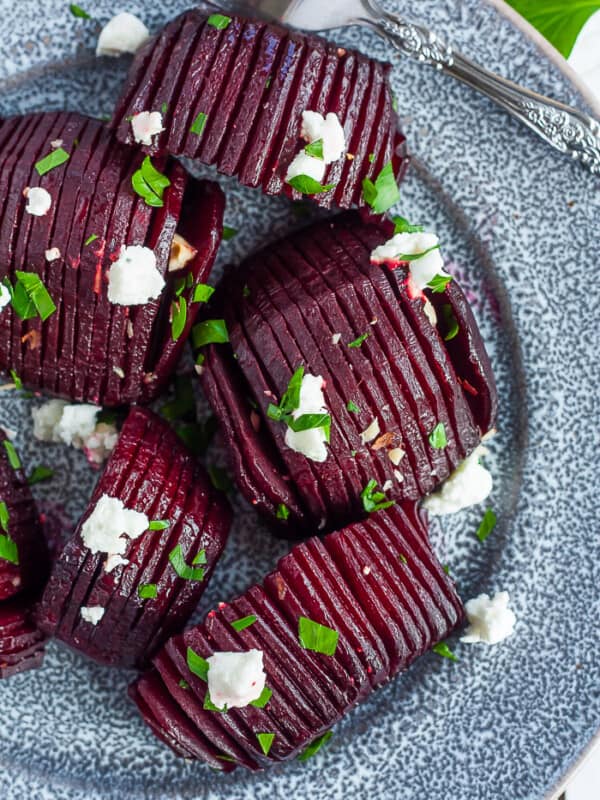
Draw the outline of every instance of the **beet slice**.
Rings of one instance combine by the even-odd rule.
[[[143,157],[132,159],[130,149],[121,145],[101,123],[78,114],[58,112],[50,114],[33,114],[5,121],[0,139],[0,183],[2,215],[0,222],[0,278],[15,281],[15,271],[23,268],[38,275],[57,307],[44,322],[38,315],[22,321],[10,305],[0,311],[0,371],[15,370],[26,387],[71,399],[112,406],[153,400],[169,379],[201,305],[192,301],[197,284],[207,281],[221,237],[224,196],[215,184],[192,180],[178,163],[163,160],[155,165],[171,179],[162,207],[150,207],[134,191],[131,180]],[[123,307],[107,301],[108,272],[124,245],[142,245],[155,251],[158,269],[167,283],[159,298],[142,306]],[[25,211],[26,201],[21,192],[28,186],[49,190],[53,202],[47,214],[38,218]],[[175,232],[183,236],[196,251],[192,259],[175,272],[168,271]],[[39,176],[35,164],[60,146],[69,154],[68,160]],[[176,296],[179,309],[186,302],[185,325],[174,339],[171,322]],[[48,262],[44,253],[57,247],[60,256]],[[182,293],[178,287],[182,279],[187,282]]]
[[[213,762],[215,750],[227,754],[230,765],[241,765],[253,770],[292,758],[358,702],[411,664],[415,658],[449,635],[463,620],[463,610],[452,580],[443,571],[427,543],[423,525],[412,504],[371,515],[368,520],[295,546],[260,586],[251,587],[243,596],[208,613],[204,623],[169,640],[154,658],[154,666],[131,686],[130,694],[153,732],[176,751]],[[262,649],[266,683],[273,693],[263,709],[250,705],[221,713],[205,708],[206,682],[191,671],[186,660],[189,649],[204,659],[216,652],[254,649]],[[338,632],[337,643],[331,655],[304,648],[298,636],[301,615],[332,628]],[[267,757],[262,751],[256,734],[270,732],[276,734]],[[257,619],[238,632],[231,623],[250,614]],[[196,737],[202,739],[202,748],[192,744]]]
[[[96,487],[89,506],[72,537],[57,560],[41,603],[39,622],[41,628],[102,663],[126,666],[143,665],[152,652],[170,635],[180,629],[194,609],[208,582],[226,541],[231,515],[227,502],[212,486],[207,475],[198,465],[168,424],[149,411],[134,407],[126,419],[117,444]],[[120,498],[126,507],[146,514],[150,520],[168,520],[168,527],[148,531],[129,543],[123,558],[129,562],[105,572],[105,553],[92,554],[81,540],[82,525],[103,495]],[[169,556],[177,546],[187,566],[199,557],[204,576],[185,577],[177,573]],[[105,611],[96,626],[81,618],[81,608],[100,605]],[[141,597],[140,589],[153,586],[155,597]]]
[[[43,663],[45,637],[37,628],[31,618],[30,607],[31,599],[23,596],[0,604],[0,679],[7,678],[25,671],[38,668]]]
[[[348,168],[345,157],[327,171],[336,181],[336,189],[312,196],[315,203],[328,208],[334,203],[347,207],[361,201],[363,178],[377,176],[384,166],[391,162],[398,177],[403,174],[407,163],[404,137],[399,133],[388,76],[389,66],[370,60],[352,50],[343,49],[316,36],[232,15],[227,26],[220,31],[207,22],[207,13],[194,8],[174,20],[136,55],[111,124],[120,142],[134,144],[131,119],[136,113],[161,110],[164,129],[144,151],[156,155],[187,156],[215,166],[223,174],[236,175],[245,186],[261,186],[265,193],[299,196],[285,181],[288,165],[304,144],[299,137],[303,110],[339,113],[349,143],[362,145],[354,169]],[[379,131],[372,148],[367,154],[365,144],[374,129]]]

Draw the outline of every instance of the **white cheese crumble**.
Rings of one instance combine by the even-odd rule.
[[[265,686],[266,675],[263,669],[263,650],[253,649],[245,652],[216,652],[206,660],[209,666],[207,678],[209,695],[212,703],[220,709],[227,708],[242,708],[259,698]]]
[[[162,122],[162,116],[161,112],[153,111],[154,112],[143,111],[133,115],[131,121],[132,131],[135,142],[142,145],[150,146],[153,144],[152,137],[161,133],[164,129]]]
[[[340,342],[341,338],[341,333],[336,333],[332,335],[332,344],[336,345]]]
[[[480,503],[487,498],[493,488],[493,481],[491,473],[480,463],[479,459],[488,452],[481,444],[468,456],[446,480],[442,485],[439,490],[425,498],[423,502],[424,507],[433,515],[442,515],[454,513],[472,505]]]
[[[327,441],[326,433],[324,428],[312,428],[304,431],[294,432],[288,426],[285,435],[285,444],[291,449],[316,462],[324,462],[327,457],[327,450],[325,445]],[[300,389],[300,398],[299,407],[292,412],[292,417],[296,419],[305,414],[314,414],[327,413],[323,391],[323,377],[304,374]]]
[[[10,304],[11,300],[11,294],[7,287],[4,284],[0,283],[0,310],[1,310]]]
[[[378,265],[385,262],[398,263],[400,255],[414,255],[425,251],[440,244],[438,238],[434,233],[419,232],[417,233],[399,233],[395,235],[384,244],[379,246],[372,251],[370,261]],[[413,261],[409,262],[410,275],[415,288],[422,291],[433,278],[437,275],[449,277],[443,268],[444,264],[440,249],[438,248]]]
[[[484,642],[491,645],[496,644],[513,634],[516,621],[515,613],[508,607],[510,597],[508,591],[497,592],[492,599],[486,594],[482,594],[466,603],[465,607],[469,624],[465,635],[461,637],[461,642],[472,643]]]
[[[45,189],[41,187],[27,187],[24,192],[27,201],[26,210],[29,214],[36,216],[43,216],[47,214],[52,204],[52,199],[50,193]]]
[[[295,156],[288,168],[285,179],[288,183],[292,178],[302,175],[308,176],[319,182],[323,180],[326,170],[326,166],[340,159],[346,150],[346,143],[344,130],[336,114],[330,112],[324,118],[320,113],[307,110],[302,113],[301,137],[310,144],[322,140],[323,159],[307,154],[304,149]]]
[[[295,156],[288,168],[286,175],[286,183],[295,177],[305,175],[312,178],[320,183],[323,179],[325,174],[326,168],[325,162],[321,159],[316,158],[307,154],[303,150]]]
[[[397,447],[392,449],[388,451],[388,457],[391,462],[396,466],[397,466],[405,455],[405,451],[401,448]]]
[[[33,436],[40,441],[62,443],[84,451],[89,461],[94,464],[101,464],[112,450],[118,439],[118,431],[114,425],[105,423],[97,423],[97,417],[102,408],[87,404],[69,404],[65,401],[54,399],[37,408],[31,409],[34,427]]]
[[[373,440],[379,435],[380,431],[380,426],[378,421],[376,417],[364,431],[360,433],[360,437],[363,445]]]
[[[150,520],[145,514],[126,508],[120,499],[103,494],[99,499],[92,512],[84,522],[81,531],[81,537],[85,546],[93,553],[105,553],[107,557],[105,564],[105,571],[109,572],[117,565],[115,556],[123,556],[128,546],[128,541],[122,537],[126,536],[131,540],[135,540],[149,529]]]
[[[93,625],[97,625],[104,615],[105,611],[104,607],[100,606],[91,606],[87,607],[81,607],[80,612],[81,616],[83,620],[92,624]]]
[[[159,297],[165,285],[165,280],[157,269],[155,253],[149,248],[138,245],[123,245],[119,257],[111,266],[108,276],[108,298],[111,303],[128,306],[135,305],[141,305]]]
[[[96,56],[109,56],[116,57],[124,53],[135,53],[149,38],[149,30],[139,18],[128,12],[122,12],[113,17],[103,28],[98,39],[96,51]]]
[[[45,259],[50,262],[59,259],[61,255],[59,248],[53,247],[45,251]]]

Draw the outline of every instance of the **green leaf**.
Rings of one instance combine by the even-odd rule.
[[[199,112],[192,125],[190,129],[190,132],[199,136],[203,133],[207,120],[207,114],[203,112]]]
[[[39,175],[42,176],[48,172],[68,161],[71,155],[61,147],[51,151],[51,152],[36,163],[35,168]]]
[[[275,733],[257,733],[256,735],[262,750],[266,757],[267,756],[271,748],[273,741],[275,737]]]
[[[437,274],[428,282],[427,287],[431,289],[433,293],[440,293],[444,292],[447,286],[452,279],[452,276],[446,275]]]
[[[233,628],[237,631],[241,631],[248,627],[252,625],[257,621],[257,617],[254,615],[249,615],[242,618],[235,620],[230,623]]]
[[[388,162],[383,168],[374,182],[370,178],[365,178],[362,183],[365,202],[370,206],[375,213],[380,214],[385,212],[400,199],[400,195],[393,169],[392,163]]]
[[[203,564],[207,564],[206,550],[202,548],[192,560],[192,565]]]
[[[188,647],[186,654],[186,661],[191,673],[195,675],[204,681],[208,681],[208,674],[209,666],[208,661],[196,653],[192,648]]]
[[[187,300],[183,297],[179,297],[178,300],[174,300],[171,305],[171,336],[173,341],[178,341],[182,334],[185,328],[187,320]]]
[[[298,175],[286,181],[293,188],[304,195],[313,195],[327,192],[335,188],[336,184],[331,184],[323,185],[310,176],[304,175]]]
[[[152,520],[149,524],[149,528],[147,528],[151,531],[160,531],[168,529],[170,526],[170,520]]]
[[[331,418],[329,414],[325,413],[311,413],[301,415],[296,418],[290,415],[286,420],[289,428],[295,432],[299,432],[312,429],[324,428],[328,441],[331,424]]]
[[[276,518],[282,520],[288,520],[290,513],[289,508],[284,504],[282,503],[277,506],[276,513]]]
[[[225,704],[223,708],[217,707],[211,700],[209,691],[207,690],[204,700],[203,706],[204,710],[214,711],[221,713],[227,713],[227,707]]]
[[[237,234],[239,230],[227,225],[223,225],[223,232],[222,237],[224,241],[229,241],[234,238]]]
[[[198,581],[202,581],[204,578],[204,569],[201,567],[195,567],[187,565],[181,550],[181,546],[178,544],[169,554],[169,560],[175,571],[179,577],[185,580]]]
[[[215,288],[206,284],[197,284],[194,289],[192,298],[192,302],[196,303],[199,302],[208,302],[215,290]]]
[[[171,183],[169,179],[154,167],[149,156],[145,156],[140,168],[133,173],[132,178],[132,187],[137,194],[142,197],[147,205],[153,207],[164,207],[164,202],[163,197],[165,189],[169,187]]]
[[[84,246],[88,246],[99,238],[97,234],[92,234],[84,241]]]
[[[300,643],[305,649],[331,656],[335,654],[337,647],[339,635],[337,631],[303,616],[299,616],[298,635]]]
[[[11,369],[10,370],[10,374],[12,379],[15,386],[15,389],[20,390],[23,388],[23,384],[21,379],[18,375],[15,370]]]
[[[217,343],[225,343],[229,342],[229,336],[225,320],[221,319],[211,319],[202,321],[195,326],[192,331],[192,338],[194,347],[197,348],[210,344]]]
[[[19,565],[19,557],[17,545],[15,541],[5,534],[0,534],[0,558],[9,562],[15,565]]]
[[[293,374],[283,395],[278,406],[271,403],[267,409],[267,416],[276,421],[281,421],[287,415],[298,408],[300,403],[300,391],[304,375],[304,366],[299,366]]]
[[[12,299],[12,304],[15,311],[22,319],[29,319],[37,315],[45,322],[56,310],[56,306],[38,274],[18,271],[15,272],[17,279]],[[32,312],[32,307],[36,310]]]
[[[298,756],[298,760],[304,762],[319,752],[327,743],[333,735],[333,730],[328,730],[316,739]]]
[[[404,218],[400,216],[393,216],[391,219],[395,226],[394,231],[394,235],[401,233],[412,233],[423,232],[424,227],[420,225],[414,225],[410,223]]]
[[[0,526],[7,534],[8,532],[9,517],[10,517],[7,505],[5,501],[0,501]]]
[[[438,244],[418,253],[404,254],[399,254],[394,257],[394,260],[401,262],[413,262],[420,259],[431,252],[440,248],[440,244]],[[434,276],[434,278],[441,277],[445,277],[443,276]]]
[[[70,4],[69,9],[72,15],[77,18],[84,19],[92,19],[89,13],[79,6],[75,4]]]
[[[44,481],[51,479],[54,475],[54,471],[50,468],[43,465],[35,466],[28,478],[28,484],[31,486]]]
[[[403,553],[399,553],[398,557],[401,562],[406,565],[408,564],[408,560],[404,554]]]
[[[444,424],[440,422],[435,426],[433,430],[429,436],[429,442],[432,447],[436,449],[444,449],[447,445],[447,439]]]
[[[233,486],[232,481],[226,470],[215,465],[208,465],[207,470],[212,484],[218,491],[229,492]]]
[[[255,700],[250,702],[250,705],[257,708],[264,708],[267,704],[271,698],[273,693],[271,689],[267,686],[265,686],[259,697]]]
[[[346,345],[350,348],[357,348],[361,346],[364,341],[368,338],[370,332],[366,332],[360,336]]]
[[[587,21],[600,7],[598,0],[550,0],[508,0],[509,4],[526,19],[566,58],[570,55],[578,35]]]
[[[232,18],[228,16],[220,14],[211,14],[207,20],[207,24],[219,30],[223,30],[227,28],[232,22]]]
[[[318,159],[323,160],[323,140],[319,139],[306,145],[304,149],[305,153],[310,156]]]
[[[142,584],[138,586],[138,596],[142,599],[152,599],[157,597],[157,584]]]
[[[347,410],[352,413],[360,413],[360,409],[359,408],[353,401],[349,401],[347,404]]]
[[[178,682],[178,686],[183,689],[185,690],[189,689],[190,685],[189,684],[186,680],[182,679],[181,678]]]
[[[166,101],[162,103],[161,108],[161,113],[163,116],[167,114],[168,110],[168,104]]]
[[[387,500],[385,493],[377,490],[377,483],[375,479],[371,479],[362,491],[360,495],[364,508],[367,513],[371,513],[391,507],[395,501],[391,500]]]
[[[437,654],[443,657],[456,662],[460,659],[451,651],[448,645],[444,642],[440,642],[433,646],[432,650]]]
[[[20,459],[14,446],[8,439],[3,442],[4,449],[5,449],[10,466],[15,470],[20,469],[22,465]]]
[[[476,535],[480,542],[484,542],[494,529],[497,521],[497,517],[494,511],[489,507],[485,512],[476,532]]]
[[[444,304],[441,309],[447,333],[443,336],[445,341],[449,341],[456,337],[459,331],[459,325],[453,313],[452,306],[449,304]]]

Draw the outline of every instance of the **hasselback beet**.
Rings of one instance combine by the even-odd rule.
[[[362,182],[366,177],[374,181],[390,163],[397,180],[403,176],[406,166],[405,137],[399,132],[388,75],[390,67],[352,50],[344,49],[317,36],[303,34],[277,25],[236,16],[220,15],[219,23],[201,10],[189,10],[169,23],[162,31],[137,52],[111,124],[121,142],[142,144],[147,153],[187,156],[215,166],[225,175],[236,175],[242,184],[260,188],[269,195],[284,193],[296,199],[303,195],[286,181],[289,166],[307,143],[321,138],[303,133],[303,112],[312,111],[324,116],[334,113],[343,129],[344,152],[336,158],[325,156],[326,167],[320,184],[334,187],[325,192],[306,191],[322,206],[336,205],[345,208],[364,203]],[[297,174],[309,174],[308,166]],[[143,124],[143,135],[136,127]]]
[[[193,181],[175,161],[156,160],[154,164],[120,144],[102,123],[77,114],[58,112],[7,118],[0,129],[0,281],[3,287],[0,303],[0,371],[15,370],[26,387],[71,399],[107,405],[150,401],[167,382],[200,307],[196,287],[207,280],[221,238],[224,197],[215,183]]]
[[[73,536],[57,559],[41,603],[39,622],[41,629],[103,663],[127,666],[139,665],[170,635],[180,629],[194,609],[208,582],[225,543],[229,528],[231,513],[226,499],[213,488],[208,477],[167,423],[148,410],[133,408],[126,419],[117,444]],[[106,539],[105,528],[116,514],[116,540]]]
[[[329,530],[361,517],[375,504],[422,498],[442,482],[475,447],[494,423],[497,403],[494,379],[478,328],[458,285],[453,279],[439,292],[416,290],[407,261],[392,265],[370,261],[372,252],[392,236],[393,226],[351,212],[332,221],[322,221],[281,240],[254,255],[226,275],[213,299],[210,318],[225,320],[229,341],[204,347],[203,387],[222,426],[239,486],[256,508],[276,519],[282,529],[294,534],[308,524]],[[316,382],[322,377],[322,402],[309,411],[327,413],[331,436],[318,453],[294,449],[288,441],[296,404],[285,399],[300,368]],[[212,338],[208,320],[198,327],[197,344],[224,340]],[[448,339],[448,319],[459,328]],[[431,303],[440,310],[435,318]]]
[[[253,771],[297,755],[355,705],[446,636],[463,621],[463,607],[450,578],[445,573],[430,548],[425,525],[414,504],[401,504],[320,539],[314,538],[295,546],[261,585],[253,586],[238,598],[209,613],[204,623],[169,640],[153,659],[153,666],[129,690],[143,717],[155,734],[181,756],[201,759],[226,772],[241,764]],[[256,702],[222,712],[214,709],[214,699],[207,689],[207,660],[215,653],[236,653],[261,650],[267,688]],[[315,629],[321,638],[310,638]],[[327,630],[315,628],[316,622]]]
[[[0,679],[7,678],[25,671],[41,666],[44,655],[44,646],[45,638],[32,620],[30,609],[30,599],[24,595],[0,604]]]

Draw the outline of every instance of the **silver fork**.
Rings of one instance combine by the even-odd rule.
[[[290,26],[310,31],[320,31],[351,25],[368,25],[387,40],[403,54],[445,72],[483,94],[521,121],[556,149],[578,160],[595,175],[600,175],[600,123],[583,112],[518,85],[480,66],[456,51],[424,26],[413,24],[398,15],[386,12],[376,0],[221,0],[220,5],[242,14],[278,21]]]

